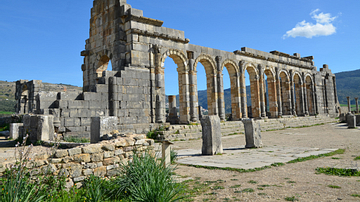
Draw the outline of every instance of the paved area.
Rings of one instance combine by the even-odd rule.
[[[265,147],[257,149],[248,149],[244,146],[225,148],[222,155],[207,156],[209,155],[201,155],[201,150],[191,149],[178,150],[178,158],[177,162],[181,164],[207,166],[223,168],[228,167],[232,168],[245,169],[249,169],[260,168],[265,166],[269,166],[274,163],[285,163],[300,157],[307,157],[313,155],[318,155],[328,153],[338,149],[325,149],[302,147],[291,147],[273,146]]]

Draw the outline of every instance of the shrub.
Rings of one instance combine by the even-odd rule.
[[[171,149],[170,151],[170,155],[171,163],[174,164],[177,159],[177,152],[176,151]]]

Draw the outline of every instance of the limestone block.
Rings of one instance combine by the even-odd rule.
[[[88,153],[92,154],[95,153],[99,153],[103,150],[101,150],[101,146],[99,145],[89,145],[82,148],[82,153]]]
[[[55,152],[55,156],[56,158],[60,158],[63,157],[68,156],[68,151],[67,150],[63,150],[59,149],[61,150],[56,150]]]
[[[107,169],[106,171],[106,166],[102,166],[102,167],[95,168],[94,170],[94,174],[95,176],[104,177],[106,175]]]
[[[100,140],[103,135],[111,133],[111,131],[116,130],[117,130],[117,128],[118,122],[119,122],[117,117],[92,117],[91,120],[91,137],[90,139],[91,143],[96,143]]]
[[[105,166],[112,165],[120,162],[120,158],[118,157],[112,157],[114,158],[110,158],[104,159],[103,164]]]
[[[92,154],[91,157],[91,161],[94,162],[98,162],[103,160],[103,154],[101,153],[95,153],[97,154]]]
[[[23,135],[21,133],[22,126],[23,128],[23,123],[10,123],[10,128],[9,137],[14,140]]]
[[[114,151],[105,151],[103,155],[105,159],[106,158],[109,158],[113,156],[114,156]]]
[[[255,121],[252,119],[243,119],[242,121],[244,125],[245,130],[246,148],[260,148],[262,147],[261,132],[260,122],[259,121]]]
[[[85,176],[93,174],[93,173],[92,169],[87,169],[83,170],[83,175],[85,175]]]
[[[349,112],[346,116],[347,124],[348,124],[348,128],[355,128],[356,126],[356,116],[354,114],[350,113]]]
[[[79,163],[83,162],[87,163],[90,162],[90,154],[77,154],[79,155],[74,155],[73,158],[75,162],[79,162]]]
[[[220,119],[219,117],[215,115],[210,115],[212,116],[206,116],[201,119],[202,131],[202,141],[203,139],[202,148],[202,154],[205,155],[213,155],[224,152],[223,151],[221,139],[221,134]]]
[[[103,145],[102,148],[103,150],[108,151],[114,151],[115,149],[115,145],[111,144],[105,144],[107,145]]]

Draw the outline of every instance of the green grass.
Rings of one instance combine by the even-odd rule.
[[[358,156],[353,159],[355,160],[360,160],[360,156]]]
[[[265,193],[258,193],[258,195],[268,195]]]
[[[5,131],[9,130],[10,126],[10,124],[6,124],[0,127],[0,133],[1,131]]]
[[[260,187],[270,187],[272,185],[257,185]]]
[[[287,181],[287,183],[297,183],[294,181]]]
[[[317,155],[310,155],[312,156],[298,158],[294,160],[289,161],[288,163],[294,163],[301,162],[309,160],[316,159],[321,157],[334,156],[332,155],[343,154],[345,151],[345,149],[339,149],[337,150],[329,153]]]
[[[341,187],[336,185],[328,185],[329,188],[340,189],[341,189]]]
[[[89,139],[85,138],[70,137],[67,137],[63,139],[67,142],[82,143],[89,143],[90,141]]]
[[[242,192],[246,192],[251,193],[249,192],[253,192],[255,191],[251,188],[245,188],[247,189],[243,189]]]
[[[9,115],[15,114],[13,113],[15,112],[2,111],[0,111],[0,114]]]
[[[257,181],[251,180],[249,181],[248,182],[248,183],[255,184],[257,184]]]
[[[322,173],[328,175],[345,176],[360,176],[360,171],[356,171],[355,169],[351,169],[333,168],[328,167],[324,168],[319,168],[319,167],[315,169],[317,172],[318,173]]]
[[[359,197],[360,199],[360,194],[351,194],[351,196],[355,197]]]
[[[242,186],[240,185],[234,185],[229,188],[238,188]]]

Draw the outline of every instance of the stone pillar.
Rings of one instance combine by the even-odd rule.
[[[356,112],[358,115],[359,111],[358,100],[357,96],[355,99],[356,107]]]
[[[167,120],[167,122],[170,122],[171,124],[175,124],[179,123],[179,119],[177,113],[177,112],[176,95],[170,95],[169,97],[168,95],[169,107],[169,114]]]
[[[199,119],[200,121],[203,117],[203,115],[202,110],[203,110],[202,106],[198,106]]]
[[[162,141],[162,158],[164,167],[169,167],[171,164],[171,149],[170,145],[173,144],[173,143],[167,140],[163,140],[165,141]]]
[[[189,67],[189,77],[190,103],[190,121],[192,122],[196,122],[199,120],[197,108],[198,106],[198,102],[197,83],[197,71],[194,71],[193,65],[194,61],[193,59],[189,59],[188,63]]]
[[[350,97],[347,97],[348,109],[348,113],[351,113],[351,106],[350,101]]]
[[[232,115],[232,121],[241,120],[242,116],[241,102],[240,87],[240,77],[239,73],[235,73],[235,74],[230,76],[231,84],[231,97]]]
[[[265,98],[264,93],[265,95],[264,78],[264,70],[262,66],[260,65],[258,66],[259,72],[259,86],[260,102],[260,113],[261,117],[266,117],[266,105]]]
[[[189,123],[190,119],[190,99],[189,94],[190,96],[189,83],[189,78],[188,71],[186,70],[182,70],[180,71],[178,67],[179,81],[179,108],[180,112],[179,114],[180,118],[180,123],[186,124]]]
[[[260,122],[256,121],[255,121],[252,119],[243,119],[242,121],[244,125],[245,130],[246,148],[260,148],[262,147],[261,132]]]
[[[281,117],[282,115],[282,104],[281,93],[281,89],[280,78],[279,71],[278,67],[275,67],[276,73],[276,81],[277,89],[278,105],[278,116]]]
[[[315,111],[315,114],[319,114],[319,109],[318,105],[319,103],[317,101],[317,89],[316,85],[317,79],[316,81],[316,76],[317,75],[313,74],[313,82],[314,80],[313,85],[313,99]]]
[[[92,143],[96,143],[100,141],[102,136],[103,136],[106,134],[110,133],[114,130],[115,130],[119,129],[117,128],[119,120],[118,117],[117,117],[111,116],[113,117],[91,117],[91,123],[90,130],[91,128],[90,142]]]
[[[307,91],[306,86],[305,75],[306,74],[302,73],[303,85],[302,87],[303,91],[303,99],[302,99],[304,102],[304,115],[309,115],[308,102]]]
[[[221,139],[221,135],[220,118],[216,115],[212,115],[210,116],[205,116],[205,117],[201,119],[202,131],[202,138],[203,142],[202,143],[202,154],[205,155],[213,155],[223,153],[223,151]]]
[[[351,129],[356,128],[356,116],[350,112],[347,114],[346,121],[347,119],[348,128]]]
[[[14,140],[15,140],[19,137],[22,137],[23,135],[21,130],[23,126],[23,123],[10,123],[9,139],[10,138]]]
[[[240,94],[241,100],[242,118],[247,118],[247,106],[246,93],[245,76],[243,68],[244,68],[244,63],[243,61],[239,63],[240,75]]]
[[[290,81],[291,97],[291,105],[292,105],[291,107],[292,115],[296,115],[294,116],[298,115],[296,114],[295,99],[295,94],[294,83],[293,78],[294,74],[293,76],[293,72],[294,71],[290,70]]]
[[[217,84],[218,100],[217,105],[218,103],[218,110],[220,119],[223,121],[225,120],[225,110],[224,95],[223,78],[221,63],[221,59],[223,59],[219,56],[216,57],[217,67]]]

